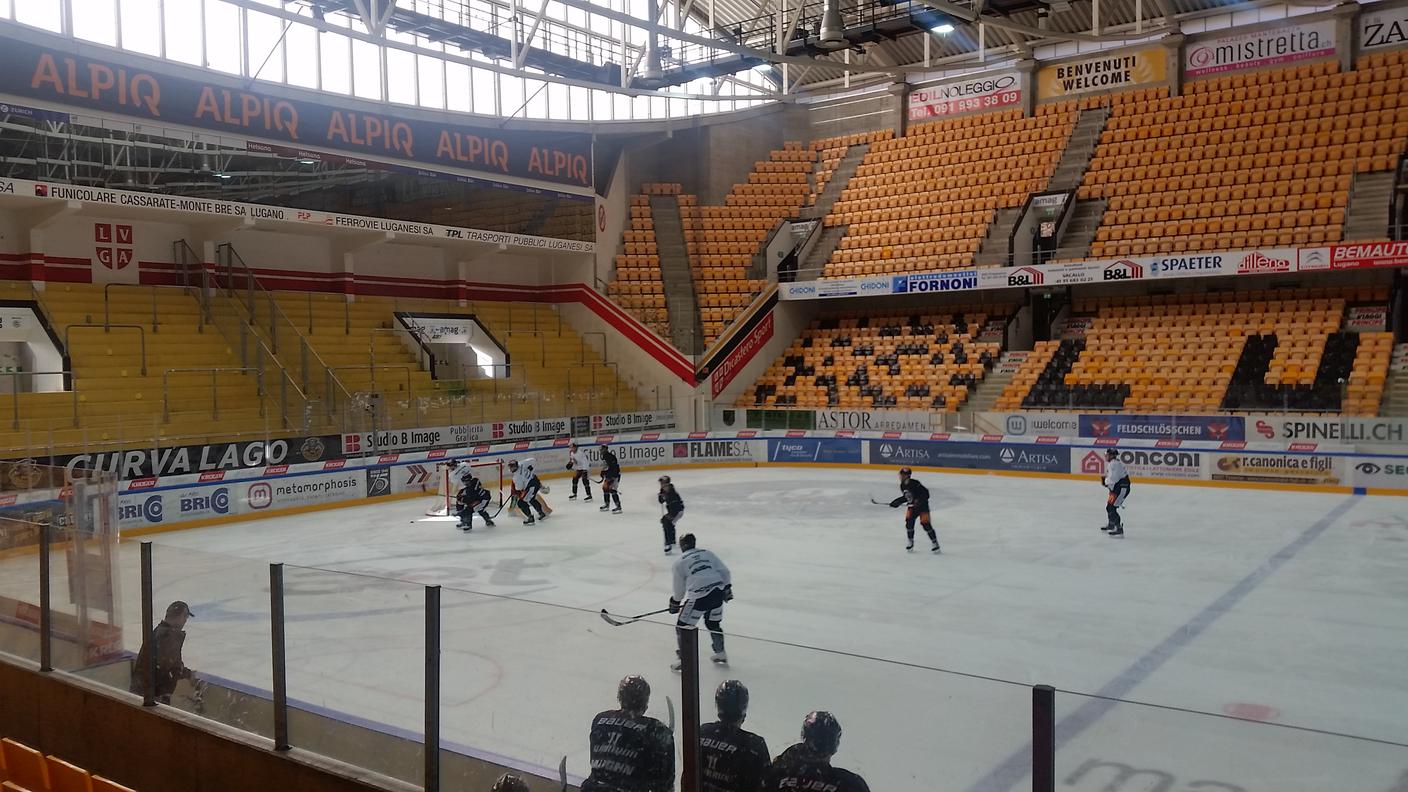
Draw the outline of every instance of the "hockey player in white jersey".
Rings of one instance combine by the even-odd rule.
[[[731,574],[728,568],[713,552],[696,548],[696,537],[692,534],[686,534],[679,539],[679,545],[684,554],[673,564],[673,595],[670,600],[669,612],[677,615],[677,628],[694,628],[702,617],[710,633],[713,653],[711,658],[714,663],[725,664],[727,660],[721,623],[724,603],[732,601]],[[677,659],[671,669],[678,671],[683,667],[677,651]]]
[[[1106,509],[1108,521],[1106,526],[1102,528],[1110,537],[1124,537],[1122,520],[1118,510],[1123,504],[1130,491],[1130,480],[1127,470],[1116,449],[1110,447],[1107,451],[1106,468],[1102,483],[1108,491]]]
[[[536,524],[533,514],[535,509],[539,520],[547,518],[548,514],[545,510],[540,494],[543,489],[542,483],[534,472],[534,460],[530,458],[520,461],[516,460],[510,461],[508,467],[512,474],[512,485],[516,502],[526,525]]]
[[[585,495],[584,502],[589,502],[593,500],[591,485],[590,466],[586,455],[575,442],[570,444],[568,454],[567,469],[573,471],[572,490],[568,500],[576,500],[579,481],[585,486]]]

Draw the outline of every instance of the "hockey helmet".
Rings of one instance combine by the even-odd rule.
[[[901,467],[898,472],[899,476],[903,478],[907,478],[911,476],[912,472],[910,468],[906,467]]]
[[[510,460],[508,463],[508,469],[516,471],[519,467],[519,462],[516,460]]]
[[[745,719],[749,703],[749,691],[741,681],[735,680],[727,680],[720,684],[716,691],[715,700],[719,717],[723,721],[735,723],[740,723]]]
[[[471,470],[464,470],[459,477],[462,484],[469,486],[478,481],[477,478]]]
[[[491,792],[529,792],[529,788],[525,782],[519,777],[511,773],[504,773],[495,783],[491,789]]]
[[[679,538],[679,545],[681,549],[685,551],[695,549],[696,545],[696,539],[695,535],[691,533],[688,533]]]
[[[623,678],[618,685],[618,701],[622,709],[632,712],[644,712],[648,707],[650,695],[650,687],[644,678],[638,675],[630,675]]]
[[[1112,460],[1118,458],[1118,453],[1117,449],[1113,448],[1109,448],[1106,452],[1106,458]]]
[[[671,477],[667,475],[659,476],[658,482],[662,485],[667,485],[672,483]]]
[[[841,726],[835,716],[825,711],[814,711],[807,715],[802,725],[801,734],[802,741],[812,750],[825,756],[831,756],[838,750],[842,732]]]

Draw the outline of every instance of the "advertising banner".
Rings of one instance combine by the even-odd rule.
[[[1057,446],[995,443],[953,442],[930,442],[898,439],[900,440],[870,440],[869,463],[900,466],[937,467],[1060,473],[1070,473],[1070,447]]]
[[[326,435],[240,442],[139,449],[46,457],[35,460],[43,464],[66,467],[70,480],[75,469],[113,473],[123,480],[250,468],[261,468],[273,464],[296,464],[321,461],[341,456],[341,438],[336,435]]]
[[[243,480],[150,490],[127,491],[118,494],[118,523],[121,531],[236,514],[250,514],[266,510],[335,502],[364,497],[366,493],[366,475],[364,470],[355,469],[335,472],[287,475],[264,480]]]
[[[573,433],[577,435],[635,431],[649,429],[670,428],[674,426],[675,418],[673,410],[658,410],[627,413],[599,414],[586,417],[585,428],[578,432],[574,419]]]
[[[1093,92],[1125,89],[1140,85],[1160,83],[1166,81],[1165,56],[1163,48],[1151,48],[1137,51],[1106,54],[1065,62],[1043,68],[1037,72],[1038,98],[1044,99],[1070,96]]]
[[[1346,462],[1352,473],[1354,487],[1382,488],[1408,490],[1408,462],[1400,458],[1372,457],[1351,457]]]
[[[1344,457],[1307,454],[1260,454],[1248,452],[1231,454],[1211,454],[1210,479],[1217,481],[1230,481],[1322,485],[1338,485],[1343,478]]]
[[[815,411],[813,427],[819,430],[896,431],[928,431],[933,427],[934,415],[924,411],[860,411],[829,409]]]
[[[1408,5],[1385,9],[1381,6],[1368,6],[1359,12],[1358,21],[1359,49],[1364,50],[1408,46]]]
[[[1333,56],[1337,52],[1336,33],[1336,20],[1328,18],[1295,25],[1287,25],[1199,40],[1185,45],[1184,74],[1187,78],[1270,66],[1308,59]]]
[[[710,397],[716,399],[735,378],[739,372],[773,336],[775,325],[775,312],[769,306],[764,312],[756,316],[756,323],[734,338],[732,347],[713,369],[711,375],[706,372],[700,373],[710,377]]]
[[[1102,438],[1171,439],[1222,441],[1226,440],[1239,441],[1246,439],[1244,419],[1238,416],[1144,415],[1125,415],[1097,414],[1079,416],[1079,433],[1081,437]]]
[[[1333,245],[1330,249],[1330,267],[1334,270],[1408,266],[1408,240],[1396,242],[1379,242]]]
[[[1121,460],[1133,479],[1145,478],[1193,480],[1202,478],[1205,452],[1192,450],[1172,449],[1117,449]],[[1073,449],[1071,473],[1103,477],[1106,469],[1106,463],[1104,449]]]
[[[330,97],[326,102],[313,99],[292,99],[226,84],[164,74],[7,38],[0,50],[0,93],[68,106],[108,112],[159,123],[178,124],[302,146],[410,162],[432,167],[436,165],[582,187],[592,186],[592,135],[573,132],[541,132],[467,126],[443,120],[412,118],[399,114],[350,110]]]
[[[772,437],[768,441],[768,452],[767,461],[775,463],[802,462],[814,462],[845,464],[857,464],[862,462],[861,443],[860,439],[790,438],[777,439]]]
[[[958,291],[978,289],[978,275],[976,270],[957,270],[920,274],[892,276],[892,292],[898,294]]]
[[[795,300],[838,298],[889,294],[892,290],[891,277],[880,277],[833,279],[797,282],[782,284],[779,288],[779,299]]]
[[[1393,444],[1408,445],[1408,419],[1387,417],[1373,418],[1319,418],[1262,414],[1246,416],[1246,424],[1250,435],[1278,442],[1328,442],[1348,444]]]
[[[1072,413],[1044,413],[1034,412],[1018,413],[985,412],[976,414],[973,431],[1017,437],[1055,436],[1064,437],[1078,437],[1080,432],[1079,415]]]
[[[957,114],[1019,105],[1022,100],[1020,77],[1016,72],[1003,72],[951,83],[912,89],[908,99],[908,119],[914,123]]]
[[[1348,330],[1355,332],[1385,332],[1388,326],[1389,310],[1387,306],[1362,306],[1348,308],[1345,326]]]

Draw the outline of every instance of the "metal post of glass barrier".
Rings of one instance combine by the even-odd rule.
[[[426,586],[425,591],[425,668],[424,691],[424,778],[423,785],[426,792],[437,792],[440,788],[440,665],[441,656],[440,608],[441,586]]]
[[[52,613],[50,561],[52,524],[41,524],[39,533],[40,543],[39,551],[40,577],[40,669],[43,673],[52,671]]]
[[[681,747],[682,755],[681,792],[700,792],[699,728],[701,721],[700,698],[699,638],[697,629],[693,627],[683,628],[677,627],[682,668],[682,710]]]
[[[140,548],[142,613],[142,643],[148,647],[146,682],[142,691],[144,708],[156,706],[155,693],[157,666],[157,648],[149,645],[154,628],[153,585],[153,569],[152,542],[141,542]]]
[[[276,751],[290,750],[288,713],[284,589],[283,564],[273,563],[269,565],[270,585],[272,678],[273,693],[274,747]]]
[[[1048,685],[1037,685],[1032,688],[1032,792],[1055,792],[1055,721],[1054,688]]]

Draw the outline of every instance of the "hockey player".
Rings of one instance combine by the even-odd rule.
[[[585,495],[584,502],[589,502],[593,499],[589,466],[585,453],[580,450],[576,442],[570,444],[567,465],[567,469],[573,471],[572,490],[569,500],[577,499],[578,483],[581,482],[585,488]]]
[[[747,715],[749,691],[739,680],[725,680],[716,690],[715,699],[719,721],[701,726],[699,734],[702,765],[701,792],[757,792],[761,790],[765,775],[770,766],[770,753],[763,737],[740,728]]]
[[[686,534],[678,541],[683,554],[673,565],[673,592],[668,609],[671,614],[677,614],[677,627],[683,641],[686,629],[693,629],[702,617],[710,633],[713,652],[710,659],[715,663],[727,664],[722,626],[723,604],[733,599],[730,570],[713,552],[696,548],[696,537],[692,534]],[[677,660],[672,666],[672,670],[681,670],[682,662],[677,653]]]
[[[932,542],[931,552],[939,553],[941,549],[936,532],[931,523],[930,518],[929,493],[926,487],[912,477],[912,472],[908,467],[899,469],[899,476],[901,495],[889,503],[891,508],[896,508],[901,505],[908,504],[905,519],[905,526],[907,537],[907,550],[912,551],[914,546],[915,523],[917,519]]]
[[[664,551],[667,555],[671,553],[676,539],[676,528],[683,515],[684,503],[675,488],[670,477],[666,475],[659,478],[660,489],[658,496],[659,502],[664,506],[665,512],[660,519],[664,535]]]
[[[543,486],[533,471],[533,459],[528,459],[521,463],[516,460],[510,461],[508,466],[512,476],[514,494],[519,510],[524,517],[524,525],[532,525],[536,523],[532,513],[536,510],[539,519],[546,519],[547,515],[539,498]]]
[[[601,458],[603,467],[602,476],[603,505],[598,510],[607,512],[614,500],[613,514],[620,514],[622,510],[619,495],[619,483],[621,476],[621,472],[617,456],[611,452],[608,444],[602,443],[600,447]]]
[[[1106,451],[1106,468],[1102,483],[1108,491],[1106,508],[1107,516],[1107,524],[1103,529],[1110,537],[1123,537],[1124,533],[1119,508],[1124,502],[1131,488],[1128,472],[1116,449],[1111,448]]]
[[[868,786],[860,776],[850,771],[831,766],[831,757],[838,751],[841,735],[841,725],[830,712],[814,711],[804,718],[801,733],[802,742],[791,746],[779,755],[768,772],[763,787],[764,792],[794,792],[798,790],[825,790],[837,792],[869,792]]]
[[[492,496],[467,465],[455,470],[462,470],[458,479],[460,486],[456,495],[456,514],[459,519],[458,527],[465,532],[472,530],[472,519],[475,512],[484,520],[486,527],[493,527],[495,523],[487,512],[487,507],[492,501]]]
[[[657,719],[645,715],[649,703],[650,687],[642,677],[634,675],[622,678],[618,686],[619,709],[601,712],[593,718],[589,737],[591,772],[581,786],[581,792],[670,792],[674,787],[674,739],[669,729]]]
[[[489,792],[530,792],[529,788],[526,783],[517,775],[510,773],[505,773],[497,780]]]

